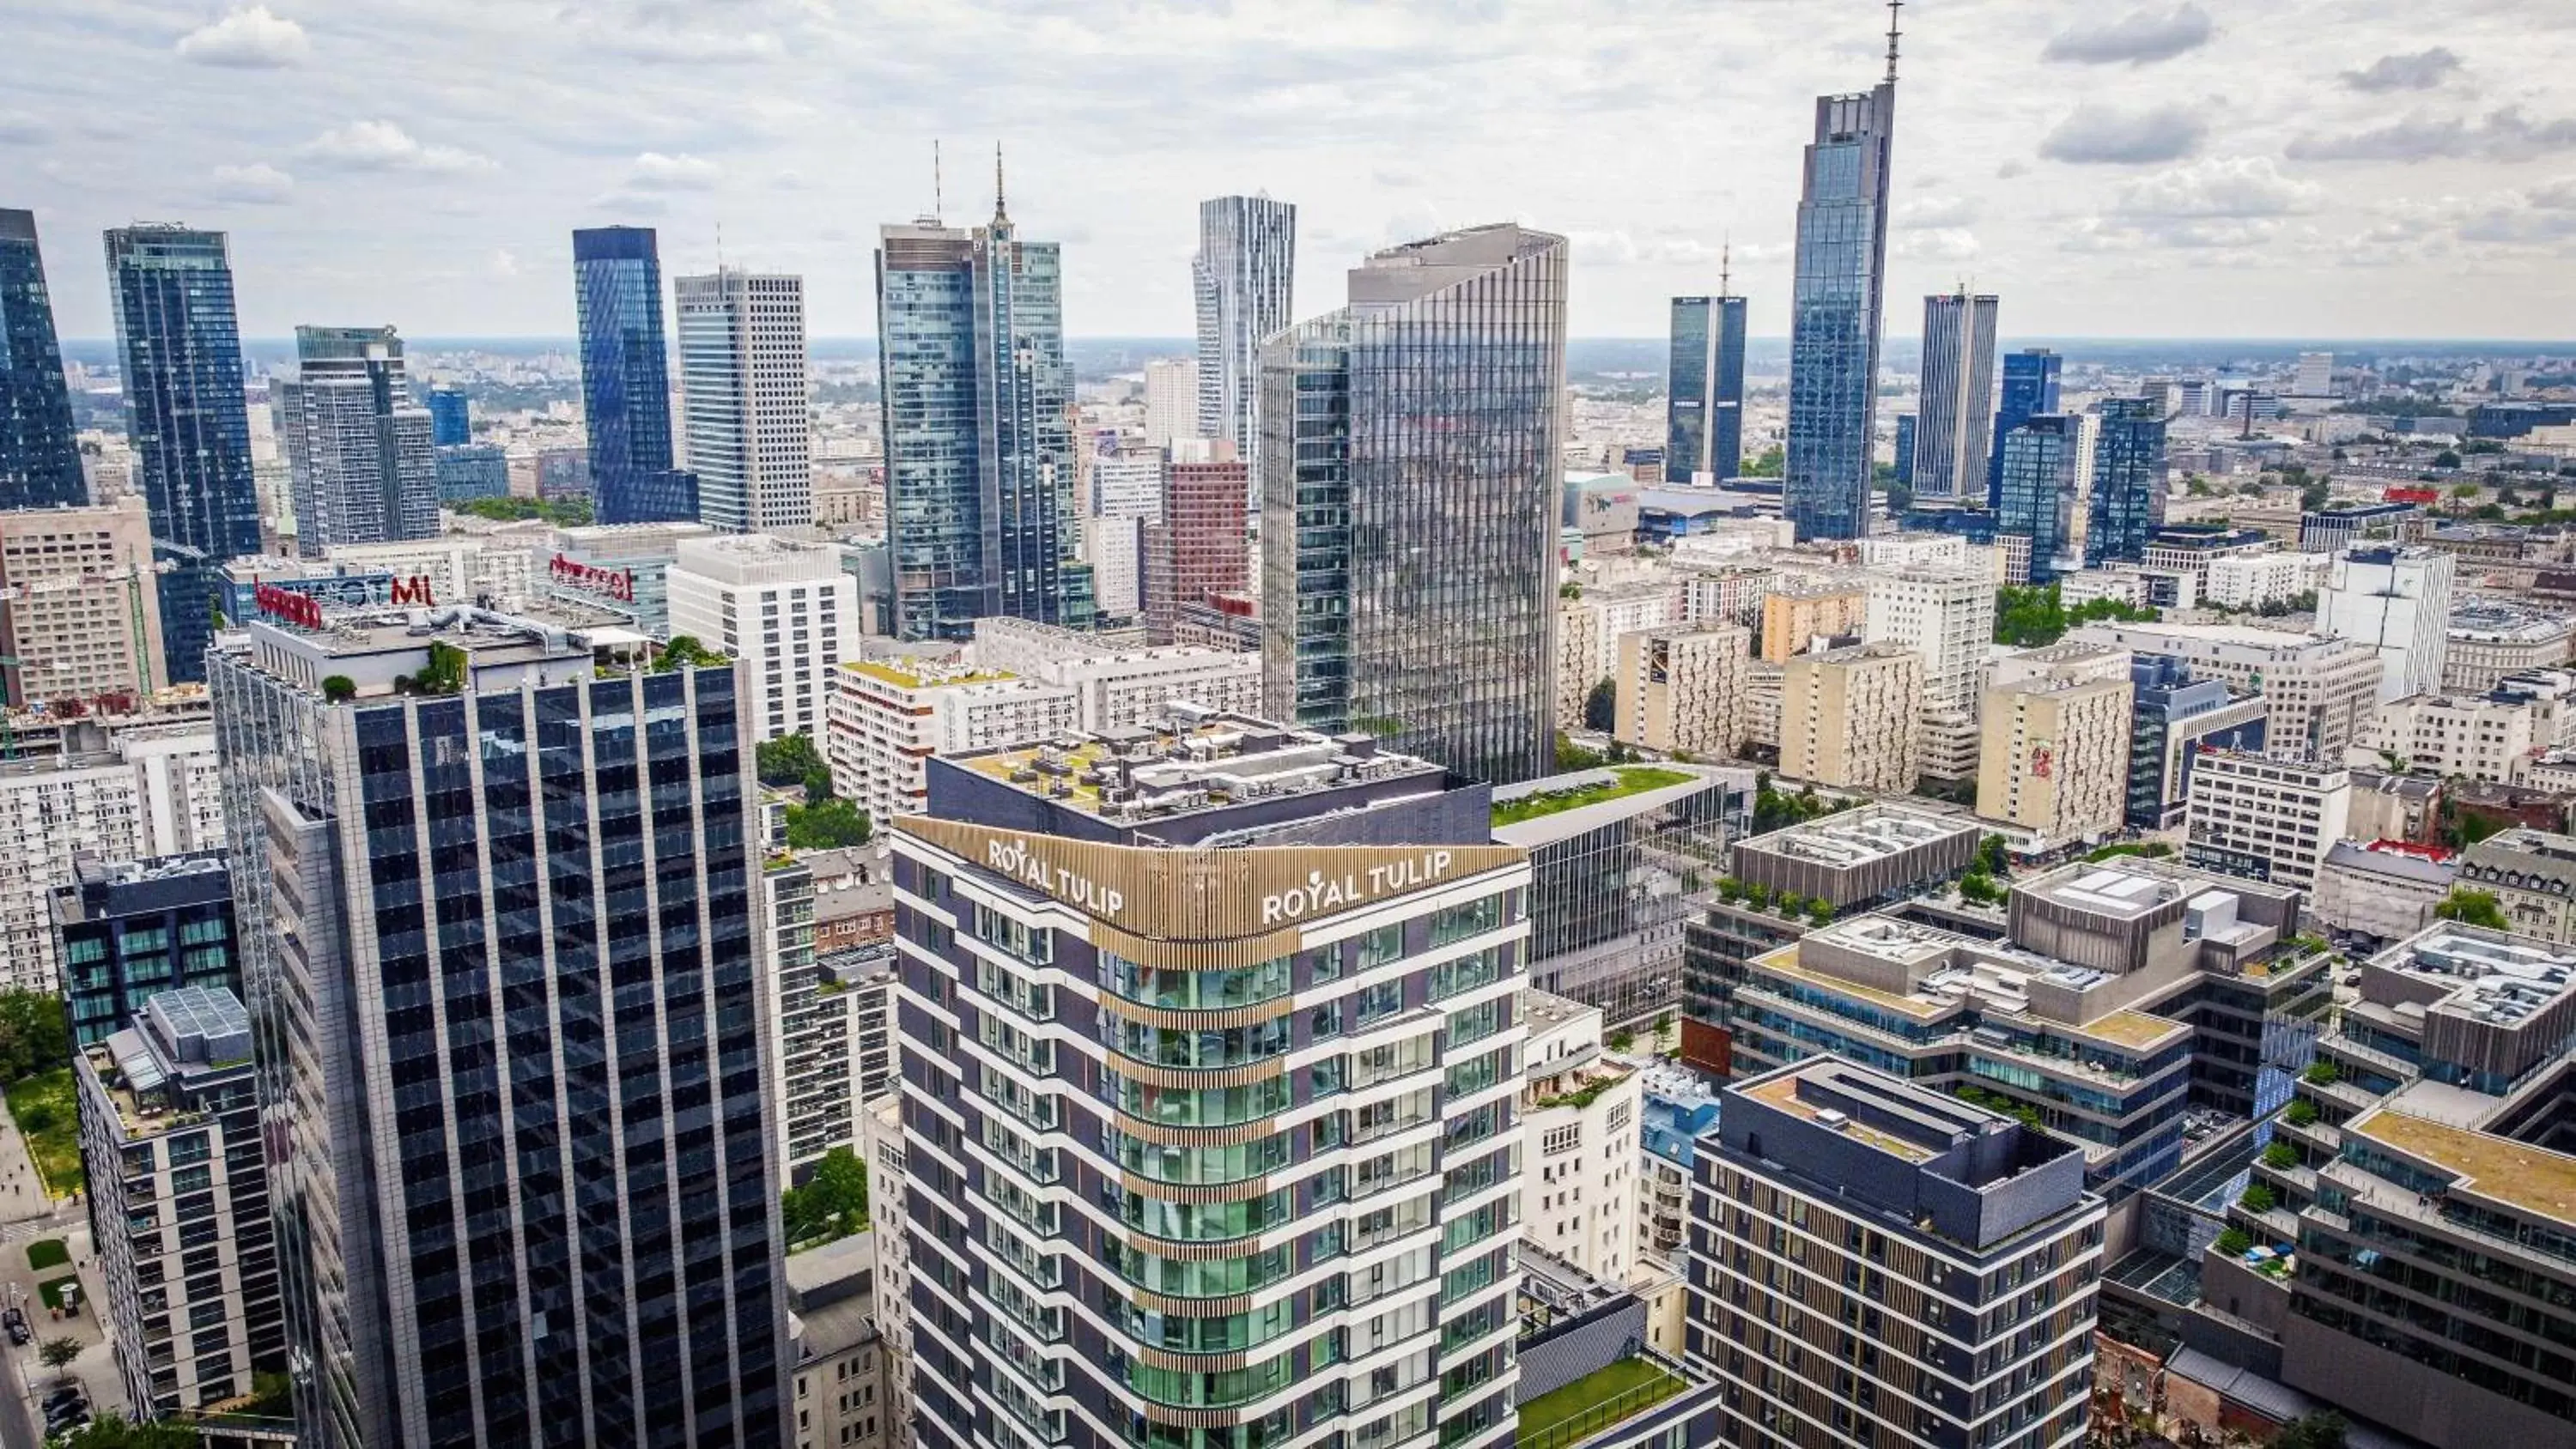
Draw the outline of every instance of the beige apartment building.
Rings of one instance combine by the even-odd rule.
[[[2119,831],[2125,818],[2134,691],[2129,680],[2039,677],[1997,687],[1983,697],[1977,814],[2034,830],[2047,842],[2099,838]]]
[[[1646,748],[1719,757],[1740,755],[1747,733],[1751,631],[1743,626],[1718,625],[1627,633],[1620,639],[1615,737]]]
[[[1782,775],[1823,785],[1898,794],[1913,788],[1918,774],[1918,733],[1923,685],[1922,659],[1911,650],[1889,645],[1860,645],[1790,658],[1783,667],[1778,748]]]
[[[1812,582],[1779,586],[1764,596],[1761,658],[1768,663],[1781,663],[1810,646],[1816,638],[1859,635],[1868,620],[1868,590],[1862,582],[1844,582]]]
[[[163,683],[161,622],[148,519],[143,501],[131,498],[96,506],[0,511],[0,680],[8,707],[16,709],[40,702],[80,701],[94,709],[101,698],[126,697],[129,709]]]

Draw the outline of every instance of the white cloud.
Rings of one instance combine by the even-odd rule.
[[[263,162],[243,166],[221,165],[212,170],[213,196],[219,201],[243,204],[267,205],[282,204],[291,199],[294,186],[293,176]]]
[[[515,254],[507,248],[493,250],[488,260],[487,269],[494,277],[515,277],[521,275],[521,266]]]
[[[2325,187],[2286,176],[2270,157],[2252,156],[2231,158],[2211,158],[2140,177],[2121,187],[2113,209],[2118,215],[2148,219],[2231,219],[2277,217],[2311,211],[2325,198]]]
[[[2140,9],[2103,25],[2088,19],[2054,36],[2043,50],[2045,60],[2088,64],[2128,63],[2136,67],[2174,58],[2210,43],[2217,31],[2209,15],[2197,5],[2186,3],[2172,10]]]
[[[2439,118],[2419,113],[2378,128],[2341,134],[2310,133],[2294,138],[2284,150],[2292,159],[2413,163],[2441,159],[2478,159],[2509,162],[2530,160],[2554,152],[2576,150],[2576,119],[2536,121],[2516,107],[2504,107],[2479,119]]]
[[[2082,104],[2043,138],[2039,153],[2042,158],[2072,164],[2138,165],[2174,161],[2196,154],[2208,134],[2208,122],[2198,110],[2179,104],[2162,105],[2138,112],[2089,103]]]
[[[1972,199],[1958,195],[1918,196],[1901,202],[1895,208],[1893,223],[1898,227],[1955,228],[1967,225],[1978,219],[1980,208]]]
[[[1893,249],[1900,258],[1916,261],[1941,262],[1961,262],[1973,259],[1982,252],[1981,244],[1971,231],[1962,227],[1933,227],[1906,232],[1895,241]]]
[[[328,130],[301,148],[301,154],[320,163],[351,170],[445,174],[460,174],[493,170],[496,164],[486,157],[454,146],[423,144],[390,120],[359,120]]]
[[[2367,93],[2381,93],[2400,90],[2424,90],[2439,87],[2462,67],[2461,58],[2447,48],[2438,46],[2420,52],[2383,56],[2365,68],[2343,72],[2341,80],[2349,88]]]
[[[276,15],[262,4],[231,12],[178,40],[175,52],[184,59],[201,64],[233,68],[268,69],[296,66],[311,58],[312,48],[304,29],[294,20]]]
[[[656,192],[712,189],[720,180],[721,170],[715,163],[688,154],[670,155],[648,151],[638,155],[630,165],[625,185],[629,191]]]

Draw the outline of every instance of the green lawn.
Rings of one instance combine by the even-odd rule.
[[[25,1251],[31,1271],[41,1271],[49,1268],[69,1265],[72,1256],[66,1243],[60,1239],[42,1239],[30,1243]]]
[[[1491,823],[1496,827],[1515,824],[1640,793],[1691,782],[1700,777],[1686,772],[1649,766],[1613,767],[1616,781],[1537,793],[1493,804]]]
[[[1643,1357],[1619,1360],[1594,1373],[1519,1405],[1516,1443],[1523,1449],[1556,1449],[1639,1412],[1683,1390],[1684,1382]]]
[[[76,1088],[71,1067],[65,1066],[23,1079],[6,1087],[8,1110],[24,1136],[37,1170],[51,1195],[60,1199],[86,1187],[80,1149]]]
[[[38,1286],[38,1295],[47,1309],[62,1307],[62,1290],[67,1287],[76,1287],[78,1283],[77,1275],[67,1274],[44,1282]],[[84,1309],[87,1305],[85,1291],[81,1296]]]

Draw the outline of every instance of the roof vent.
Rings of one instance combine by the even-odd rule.
[[[1849,1126],[1850,1120],[1846,1113],[1833,1109],[1819,1109],[1814,1116],[1814,1122],[1830,1131],[1843,1132]]]

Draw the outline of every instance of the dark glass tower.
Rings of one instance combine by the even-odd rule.
[[[1264,499],[1261,589],[1266,712],[1303,728],[1361,732],[1475,778],[1508,784],[1552,769],[1556,539],[1562,446],[1567,253],[1564,238],[1504,223],[1460,231],[1379,252],[1349,274],[1349,306],[1274,337],[1264,348],[1262,473],[1281,484]]]
[[[239,988],[237,932],[229,880],[220,850],[192,854],[109,862],[85,855],[75,858],[72,884],[56,889],[51,908],[62,961],[65,1004],[76,1047],[86,1047],[132,1025],[149,999],[181,986]]]
[[[1995,524],[1998,534],[2018,535],[2030,539],[2029,578],[2034,585],[2054,580],[2070,542],[2081,449],[2081,419],[2065,414],[2044,414],[2030,418],[2006,437],[2002,460],[2002,479]]]
[[[432,421],[432,444],[438,447],[461,446],[471,443],[471,411],[469,395],[451,388],[440,387],[427,390],[424,400]]]
[[[1742,409],[1746,330],[1746,300],[1738,296],[1674,297],[1671,306],[1667,444],[1664,475],[1667,481],[1689,483],[1695,473],[1708,472],[1720,483],[1740,472],[1742,455]]]
[[[167,676],[173,682],[202,681],[221,584],[215,573],[229,559],[261,552],[261,528],[250,448],[239,329],[225,234],[164,224],[115,229],[105,232],[106,264],[115,312],[129,440],[136,452],[158,561],[168,568],[159,584]]]
[[[1983,494],[1988,476],[1998,298],[1961,292],[1926,297],[1919,410],[1912,440],[1911,485],[1918,500],[1949,500]],[[1908,464],[1900,458],[1899,471],[1905,474]]]
[[[1854,538],[1868,531],[1895,96],[1894,34],[1886,79],[1871,92],[1821,97],[1816,102],[1814,141],[1806,148],[1794,275],[1790,393],[1784,471],[1784,508],[1800,540]]]
[[[2159,404],[2146,398],[2115,398],[2099,404],[2099,433],[2095,443],[2085,556],[2088,568],[2112,560],[2143,561],[2148,540],[2162,527],[2165,515],[2167,471],[2166,426]]]
[[[1993,442],[1988,467],[1988,507],[2000,507],[1997,497],[2001,484],[2005,437],[2032,416],[2057,413],[2061,407],[2060,376],[2062,358],[2047,348],[2031,348],[2004,356],[2000,399],[1994,422]]]
[[[68,391],[32,212],[0,208],[0,510],[86,503],[87,493],[68,396]]]
[[[545,1443],[763,1447],[781,1442],[787,1353],[778,1215],[781,1172],[763,1110],[775,1053],[768,1033],[743,707],[731,665],[650,672],[603,640],[480,612],[427,631],[392,612],[338,616],[327,633],[260,620],[210,670],[291,1349],[299,1438],[321,1448]]]
[[[674,471],[669,379],[656,232],[649,228],[614,226],[573,232],[576,297],[586,425],[597,518],[600,523],[695,521],[698,512],[694,479]]]
[[[1894,456],[1895,480],[1899,485],[1910,490],[1914,481],[1914,454],[1918,420],[1916,414],[1899,414],[1895,420],[1895,452]]]

